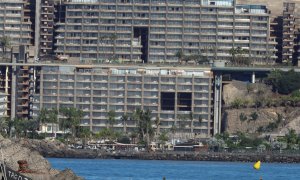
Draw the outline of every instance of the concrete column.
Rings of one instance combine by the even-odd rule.
[[[13,67],[12,65],[11,81],[11,108],[10,106],[11,110],[11,121],[15,121],[14,120],[16,116],[16,99],[17,101],[16,94],[17,87],[16,76],[17,72],[16,71],[16,66],[14,65]],[[15,128],[13,126],[10,132],[10,138],[12,138],[13,132],[14,130],[15,132]]]
[[[11,85],[11,120],[13,120],[16,116],[16,99],[17,101],[16,94],[17,87],[16,84],[16,66],[12,66]]]
[[[222,99],[221,101],[222,95],[222,76],[221,74],[217,74],[215,75],[214,90],[214,124],[213,135],[215,135],[221,132],[221,105]]]
[[[36,9],[35,18],[35,31],[34,44],[35,48],[34,57],[37,58],[39,57],[40,41],[40,23],[41,7],[41,0],[36,0],[36,7],[35,11]]]
[[[9,91],[9,66],[6,66],[5,75],[5,93],[7,101],[8,101]],[[8,112],[7,109],[8,111],[8,104],[6,101],[4,115],[6,116]]]
[[[8,90],[9,84],[8,83],[9,79],[8,74],[9,76],[9,66],[6,66],[5,77],[5,94],[8,94]]]
[[[34,86],[33,84],[34,89],[33,87],[33,93],[36,94],[36,85],[37,81],[36,83],[37,79],[36,77],[37,77],[36,67],[32,67],[33,69],[33,76],[34,82],[33,80]]]
[[[92,72],[90,77],[91,79],[90,78],[91,84],[91,90],[90,105],[90,115],[89,119],[90,117],[90,123],[89,121],[90,125],[89,123],[90,127],[89,128],[91,132],[93,129],[93,107],[94,101],[93,103],[94,95],[94,72]]]
[[[252,75],[251,82],[254,83],[255,83],[255,72],[253,72]]]

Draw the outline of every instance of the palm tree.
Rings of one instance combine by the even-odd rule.
[[[65,118],[64,128],[70,128],[71,130],[72,135],[73,139],[75,138],[76,134],[76,129],[80,124],[80,122],[83,116],[83,111],[75,108],[73,107],[69,108],[61,108],[60,111]]]
[[[45,122],[46,124],[48,120],[47,116],[48,114],[48,110],[44,108],[42,108],[38,116],[38,122],[40,126],[43,125],[41,126],[45,125]],[[46,132],[44,132],[44,138],[46,138]],[[43,127],[41,127],[42,129],[43,132]]]
[[[3,136],[5,134],[6,135],[8,133],[9,123],[10,118],[8,117],[4,117],[0,118],[0,132]]]
[[[115,58],[116,54],[115,52],[116,46],[116,42],[117,38],[118,38],[116,34],[112,34],[109,38],[110,40],[113,44],[113,54],[112,59],[113,61],[116,57]]]
[[[64,138],[66,134],[66,130],[71,128],[70,122],[66,120],[68,119],[64,118],[60,118],[59,121],[59,129],[62,129],[64,133]],[[61,110],[60,113],[62,113]]]
[[[142,120],[143,124],[142,122],[142,129],[144,129],[144,131],[146,134],[146,144],[148,148],[149,146],[151,137],[153,137],[154,132],[152,127],[151,114],[150,110],[148,110],[142,114],[143,119]]]
[[[5,57],[7,50],[8,49],[12,48],[11,47],[11,41],[10,37],[6,36],[4,36],[0,38],[0,47],[2,48],[3,58]]]
[[[123,116],[122,114],[121,121],[123,121],[123,126],[124,130],[123,128],[124,134],[127,134],[127,121],[129,120],[129,116],[125,113]]]
[[[249,51],[245,49],[240,48],[242,47],[236,47],[238,48],[233,48],[229,50],[230,55],[231,53],[232,58],[232,62],[234,65],[247,64],[249,63],[247,62],[242,60],[245,60],[245,56],[244,58],[243,55],[249,53]]]
[[[171,132],[173,136],[172,139],[174,140],[175,135],[177,130],[177,125],[176,127],[175,121],[170,129]]]
[[[52,110],[48,111],[48,120],[46,120],[50,123],[52,123],[52,135],[54,135],[54,124],[57,124],[58,120],[58,113],[57,109],[53,109],[55,108],[51,109]],[[56,136],[57,135],[53,136],[56,137]]]
[[[178,115],[179,125],[180,128],[183,133],[184,131],[184,130],[186,127],[186,123],[187,117],[184,115]]]
[[[20,118],[14,118],[13,123],[13,127],[14,125],[16,135],[18,138],[21,137],[23,132],[27,132],[25,130],[26,125],[24,124],[25,120]]]
[[[146,145],[147,149],[149,147],[150,139],[153,137],[154,133],[152,125],[151,116],[151,112],[150,110],[144,111],[139,109],[135,109],[137,110],[133,113],[132,118],[134,120],[137,122],[137,132],[139,136],[140,140],[144,141]]]
[[[136,132],[132,132],[130,133],[131,143],[135,144],[136,143],[137,133]]]
[[[156,130],[156,134],[157,136],[160,132],[160,124],[161,122],[159,116],[157,116],[155,120]]]
[[[54,123],[55,125],[58,121],[58,112],[57,110],[53,108],[49,110],[44,108],[42,108],[38,117],[38,122],[43,125],[47,123],[51,123],[52,125],[52,134],[54,134]],[[45,136],[47,135],[45,134],[44,134]]]
[[[108,117],[107,122],[106,124],[107,128],[113,128],[116,121],[116,114],[114,110],[110,110],[108,113]]]
[[[189,114],[189,118],[191,122],[190,123],[191,133],[193,133],[193,123],[194,117],[193,119],[193,114],[191,111]]]
[[[84,139],[83,145],[86,145],[87,139],[87,138],[91,136],[92,133],[89,128],[85,127],[81,127],[83,128],[80,128],[79,137]]]
[[[164,146],[167,140],[168,142],[169,138],[167,135],[167,132],[165,131],[163,131],[161,135],[160,133],[159,140],[163,146],[163,150],[164,150]]]
[[[138,109],[136,109],[131,116],[131,118],[135,123],[135,127],[138,127],[139,123],[141,119],[141,116],[142,110]]]
[[[178,63],[181,63],[185,56],[184,52],[181,50],[179,50],[175,55],[175,57],[179,58],[178,59]]]
[[[46,123],[47,122],[47,118],[48,110],[46,108],[42,108],[39,114],[38,119],[41,124]]]
[[[39,127],[39,123],[37,119],[30,119],[28,120],[24,120],[23,125],[25,135],[27,138],[27,131],[31,132],[31,138],[34,138],[34,136]]]

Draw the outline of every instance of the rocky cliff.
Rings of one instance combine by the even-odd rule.
[[[272,133],[276,133],[285,134],[289,129],[293,129],[300,134],[300,107],[298,106],[293,107],[276,103],[276,99],[281,99],[278,95],[273,93],[269,87],[263,84],[251,84],[238,81],[232,81],[231,83],[224,85],[223,90],[223,117],[222,122],[224,130],[230,133],[242,132],[255,133],[265,133],[263,132]],[[238,98],[239,102],[240,103],[236,103]]]
[[[6,164],[7,166],[16,171],[20,170],[19,169],[19,166],[17,162],[20,160],[24,160],[28,162],[28,169],[32,172],[23,174],[33,179],[34,180],[50,180],[54,179],[75,180],[81,180],[82,178],[76,176],[72,171],[68,170],[63,171],[61,172],[55,169],[51,168],[51,167],[50,163],[37,152],[20,145],[8,139],[3,138],[0,134],[0,140],[2,159]]]

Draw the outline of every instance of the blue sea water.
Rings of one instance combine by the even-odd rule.
[[[168,180],[258,180],[261,178],[264,180],[300,180],[300,164],[263,163],[259,171],[253,169],[253,163],[227,162],[214,162],[192,161],[169,161],[147,160],[121,160],[81,159],[67,159],[49,158],[50,163],[54,168],[62,170],[66,168],[70,168],[78,175],[85,178],[87,180],[162,180],[164,176]]]

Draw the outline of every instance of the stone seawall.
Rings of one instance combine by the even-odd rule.
[[[190,153],[180,152],[167,152],[165,153],[141,153],[127,154],[123,153],[109,154],[99,156],[96,158],[103,158],[126,159],[130,159],[153,160],[176,160],[199,161],[217,161],[240,162],[254,162],[259,160],[263,162],[267,162],[272,163],[270,162],[289,163],[300,163],[300,155],[293,155],[271,154],[244,154],[222,153],[213,153],[209,152],[205,153],[200,153],[192,152],[194,153],[188,152]]]
[[[65,145],[57,141],[52,142],[43,140],[36,140],[22,139],[20,140],[16,140],[17,143],[22,145],[32,150],[38,151],[41,155],[45,157],[62,158],[71,158],[94,159],[130,159],[153,160],[178,160],[201,161],[221,161],[244,162],[254,162],[258,160],[265,162],[295,163],[300,163],[300,153],[288,153],[290,154],[276,152],[258,153],[253,152],[247,153],[232,153],[202,152],[179,152],[175,151],[157,152],[149,152],[139,151],[141,152],[131,151],[109,152],[102,150],[78,149],[70,149]]]

